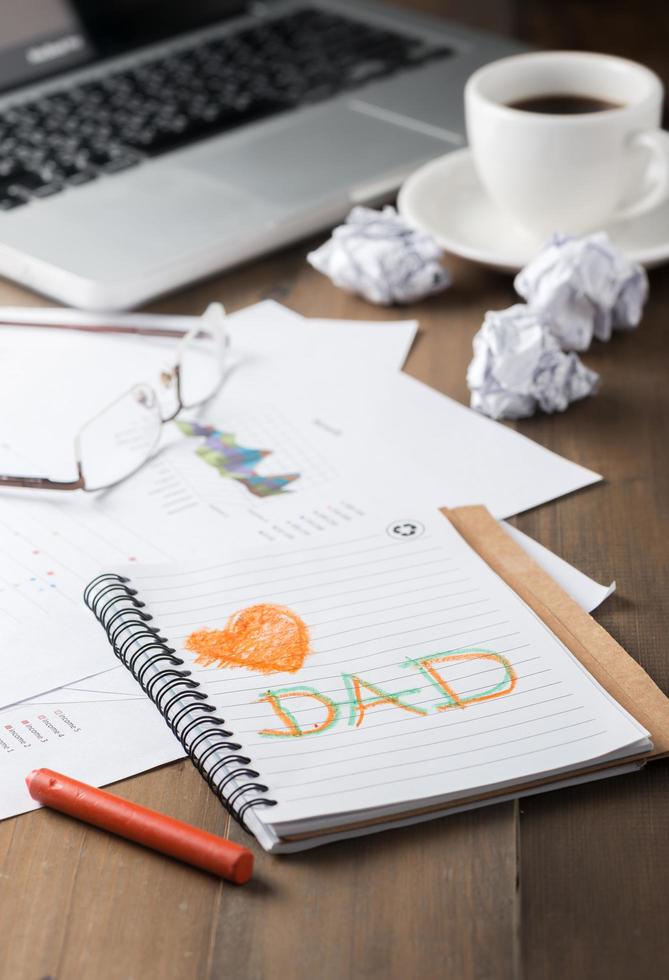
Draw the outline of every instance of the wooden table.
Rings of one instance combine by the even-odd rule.
[[[669,763],[657,761],[642,773],[497,806],[413,828],[390,832],[279,860],[258,851],[256,880],[240,889],[49,812],[35,813],[0,824],[0,976],[2,980],[144,978],[230,978],[234,980],[385,978],[640,980],[668,975],[669,953],[666,901],[669,878]],[[600,581],[617,578],[618,590],[596,616],[669,692],[668,632],[669,428],[669,268],[651,274],[651,297],[641,328],[594,347],[583,359],[603,376],[601,393],[555,417],[539,417],[520,423],[517,429],[547,447],[604,474],[607,482],[520,516],[517,525]],[[380,311],[337,290],[305,264],[306,243],[154,304],[161,311],[193,312],[220,298],[231,310],[271,296],[303,314],[367,319],[416,315],[422,328],[406,370],[454,398],[466,402],[465,369],[471,355],[471,339],[487,309],[508,306],[514,298],[510,279],[452,258],[453,287],[441,296],[405,311]],[[664,5],[644,4],[644,17],[620,3],[548,3],[426,2],[422,5],[547,44],[605,48],[643,59],[668,72]],[[246,843],[190,764],[184,762],[117,784],[119,794]],[[0,288],[0,303],[34,303],[34,297],[7,283]]]

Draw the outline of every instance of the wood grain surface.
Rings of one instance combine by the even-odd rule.
[[[253,883],[240,889],[44,810],[0,823],[0,979],[5,980],[173,980],[412,979],[487,980],[656,980],[669,972],[666,894],[669,877],[669,762],[657,762],[639,774],[496,806],[414,828],[399,830],[281,859],[258,853]],[[641,328],[594,347],[583,359],[602,374],[601,393],[556,417],[540,416],[518,424],[519,431],[547,447],[604,474],[605,483],[519,516],[514,523],[600,581],[617,580],[618,590],[596,616],[669,693],[669,606],[667,602],[669,515],[669,267],[651,273],[651,296]],[[154,303],[152,310],[194,313],[216,298],[232,310],[269,296],[306,315],[372,319],[418,317],[421,328],[406,371],[465,403],[465,368],[471,356],[471,340],[487,309],[507,306],[514,300],[511,279],[449,257],[454,283],[446,293],[407,310],[379,310],[339,291],[306,265],[305,254],[315,242],[307,242]],[[669,75],[665,4],[568,1],[563,3],[426,0],[410,4],[520,36],[541,45],[607,49],[648,61],[662,74]],[[248,838],[227,817],[190,764],[183,762],[116,784],[117,793],[248,844]],[[1,283],[0,304],[45,302],[9,283]]]

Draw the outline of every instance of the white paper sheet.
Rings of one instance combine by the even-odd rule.
[[[387,491],[434,506],[484,503],[495,517],[506,517],[600,480],[597,474],[562,458],[505,427],[486,419],[403,374],[336,376],[325,391],[317,376],[304,379],[300,385],[276,381],[269,401],[243,395],[240,371],[200,420],[232,434],[242,446],[273,448],[256,471],[269,475],[289,475],[292,480],[284,491],[259,499],[233,479],[225,479],[196,453],[205,437],[187,438],[175,429],[166,434],[165,447],[155,461],[126,482],[98,496],[95,512],[176,554],[262,540],[298,540],[330,527],[329,514],[341,515],[343,507],[351,520],[370,498],[383,496]]]
[[[47,767],[94,785],[104,785],[174,760],[184,755],[182,747],[169,730],[149,699],[130,697],[123,701],[87,701],[85,695],[78,701],[33,700],[0,712],[0,819],[37,809],[39,805],[29,796],[24,779],[34,768]]]
[[[598,583],[532,538],[506,522],[502,522],[505,530],[529,555],[535,561],[587,612],[592,612],[617,590],[615,580],[607,586]]]
[[[139,381],[151,383],[161,397],[160,371],[173,365],[179,342],[169,338],[143,338],[0,326],[0,403],[5,421],[0,437],[0,466],[35,464],[54,478],[68,479],[74,476],[73,437],[84,423]],[[306,319],[274,302],[265,301],[228,316],[226,325],[230,336],[229,375],[223,389],[244,402],[271,403],[273,386],[298,387],[306,376],[319,379],[317,387],[326,387],[331,377],[347,377],[351,369],[362,375],[369,371],[397,372],[404,363],[417,329],[416,321],[358,322]]]
[[[30,619],[26,616],[14,631],[3,630],[0,648],[0,708],[15,703],[40,692],[54,689],[73,679],[84,678],[114,666],[114,660],[109,647],[101,644],[98,630],[82,615],[81,598],[74,603],[57,593],[41,599],[41,606],[30,608]]]
[[[179,552],[159,539],[162,528],[145,536],[142,529],[125,529],[123,512],[109,519],[90,497],[75,493],[64,498],[48,493],[17,493],[3,489],[0,499],[0,621],[5,631],[24,630],[20,645],[30,655],[17,656],[15,642],[0,649],[0,705],[9,704],[105,668],[108,652],[97,635],[89,636],[90,625],[85,619],[78,631],[71,623],[81,622],[81,589],[102,562],[123,561],[139,552],[145,560],[160,560]],[[68,477],[73,460],[71,439],[83,420],[139,377],[154,378],[174,343],[41,330],[0,329],[0,389],[7,422],[0,454],[5,471]],[[309,321],[268,300],[228,318],[237,362],[260,363],[267,382],[272,364],[280,374],[285,365],[309,353],[313,371],[321,357],[331,369],[339,361],[343,369],[348,359],[392,371],[401,368],[415,334],[415,321],[354,323],[342,321]],[[71,636],[68,649],[51,650],[53,632],[47,624],[62,611],[58,632]],[[179,318],[175,326],[182,329],[198,318]],[[158,463],[153,471],[158,482],[163,471]],[[25,397],[28,380],[35,396]],[[41,612],[48,617],[46,625],[39,626]],[[195,531],[203,539],[207,527]]]
[[[399,370],[403,365],[417,329],[416,320],[348,320],[304,317],[272,300],[265,300],[232,314],[227,318],[232,340],[236,345],[246,337],[248,345],[260,351],[272,349],[277,353],[299,354],[302,349],[310,350],[313,340],[317,339],[319,345],[350,353],[357,360],[371,358],[373,363],[390,370]],[[19,337],[39,338],[32,343],[44,343],[49,336],[53,338],[70,336],[72,345],[76,348],[82,335],[43,329],[36,335],[33,328],[40,324],[53,327],[71,326],[157,328],[174,332],[176,338],[199,323],[200,317],[195,315],[178,315],[122,313],[98,314],[59,308],[2,307],[0,309],[0,328],[5,348],[14,344]],[[278,332],[272,321],[274,317],[281,317]],[[102,335],[108,339],[117,339],[114,334]],[[286,328],[291,318],[294,330]]]
[[[230,317],[234,368],[222,391],[200,419],[233,433],[240,445],[272,450],[255,469],[260,475],[296,474],[286,491],[259,498],[235,479],[226,479],[196,453],[204,438],[185,436],[175,425],[166,426],[163,449],[152,462],[127,482],[97,495],[1,490],[0,508],[0,626],[11,633],[55,590],[77,612],[83,587],[102,565],[163,560],[260,541],[300,541],[360,519],[369,499],[389,490],[433,507],[483,501],[498,516],[506,516],[597,480],[597,475],[551,453],[503,426],[496,425],[410,378],[395,372],[370,370],[392,333],[393,363],[397,367],[413,335],[414,323],[345,325],[338,321],[309,324],[273,303],[265,303]],[[73,475],[72,435],[82,420],[137,379],[156,377],[174,343],[68,334],[44,336],[15,328],[0,365],[0,408],[6,421],[0,444],[1,470],[66,478]],[[105,644],[91,642],[88,659],[75,640],[72,657],[50,662],[48,673],[12,671],[11,658],[0,650],[0,703],[7,704],[107,667]],[[48,637],[35,656],[48,657]],[[37,394],[26,398],[26,378]],[[313,351],[309,362],[295,352]]]
[[[307,323],[321,330],[331,332],[347,350],[352,349],[354,362],[362,359],[356,350],[356,345],[362,346],[363,340],[356,335],[362,332],[365,345],[370,345],[369,354],[363,359],[369,364],[376,364],[377,368],[392,370],[401,368],[405,363],[417,333],[418,325],[416,321],[366,321],[317,318],[308,318]]]
[[[481,502],[498,518],[508,517],[601,480],[600,475],[580,465],[570,462],[505,426],[484,417],[403,373],[392,377],[377,378],[372,398],[354,386],[329,390],[328,420],[347,434],[356,428],[359,451],[374,463],[384,475],[384,484],[408,499],[422,489],[431,494],[425,500],[438,505],[432,494],[434,489],[450,507]]]

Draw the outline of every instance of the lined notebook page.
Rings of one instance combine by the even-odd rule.
[[[355,530],[320,544],[245,553],[197,565],[141,567],[125,570],[156,622],[187,663],[279,805],[256,811],[261,820],[285,826],[329,815],[401,807],[410,802],[452,798],[577,766],[587,761],[626,752],[648,734],[593,679],[525,603],[484,563],[437,510],[404,518],[391,514],[357,522]],[[249,642],[258,629],[267,642]]]

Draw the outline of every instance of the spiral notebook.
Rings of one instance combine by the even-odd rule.
[[[93,580],[84,598],[104,627],[116,654],[129,668],[228,811],[270,851],[293,851],[346,837],[433,818],[457,810],[636,768],[650,756],[669,752],[669,702],[639,666],[531,560],[482,507],[446,511],[374,513],[330,538],[230,553],[191,563],[121,568]]]

